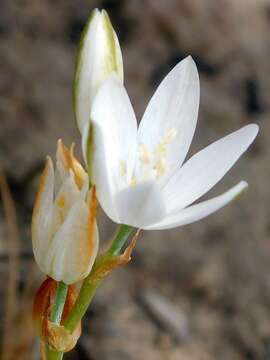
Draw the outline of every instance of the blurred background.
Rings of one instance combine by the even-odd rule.
[[[107,9],[122,46],[125,70],[125,82],[139,119],[151,95],[162,78],[175,64],[189,54],[193,56],[198,66],[201,82],[201,100],[198,126],[189,156],[209,143],[250,122],[258,122],[261,130],[256,141],[220,184],[208,196],[218,194],[243,179],[249,182],[249,190],[241,198],[205,220],[172,231],[144,232],[140,237],[131,263],[126,267],[116,271],[103,283],[83,324],[84,332],[76,349],[67,355],[65,359],[98,360],[173,359],[206,360],[270,359],[270,166],[269,162],[270,96],[270,0],[264,0],[105,0],[101,1],[65,0],[0,0],[0,173],[1,196],[0,213],[0,317],[1,359],[39,359],[39,346],[32,329],[31,310],[33,295],[44,278],[33,261],[30,233],[31,210],[39,176],[47,154],[54,156],[57,138],[61,137],[68,144],[75,140],[80,155],[80,138],[74,122],[71,95],[75,55],[80,35],[89,14],[94,7]],[[115,227],[100,212],[99,221],[103,246],[114,233]]]

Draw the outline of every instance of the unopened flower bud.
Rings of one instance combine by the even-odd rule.
[[[41,270],[47,275],[57,281],[62,281],[67,284],[71,284],[79,281],[85,278],[89,273],[93,265],[97,254],[99,241],[96,220],[96,206],[95,189],[88,191],[88,176],[78,161],[74,156],[72,146],[70,150],[66,148],[60,140],[58,143],[56,158],[56,171],[55,171],[50,157],[47,158],[45,168],[42,174],[34,207],[32,221],[32,240],[35,259]]]
[[[73,89],[73,98],[75,115],[78,127],[81,133],[83,133],[84,126],[90,121],[90,111],[93,99],[99,87],[110,74],[115,72],[122,83],[123,81],[123,69],[122,56],[119,42],[108,16],[105,10],[100,11],[96,9],[91,14],[81,37],[76,63],[75,74]]]

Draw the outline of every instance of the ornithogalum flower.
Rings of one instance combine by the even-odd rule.
[[[123,67],[121,50],[118,39],[115,33],[109,18],[105,10],[100,11],[95,9],[92,13],[86,25],[81,38],[76,62],[75,75],[73,89],[73,95],[75,115],[78,127],[82,134],[84,126],[89,123],[90,108],[94,97],[99,87],[103,82],[112,72],[116,73],[120,81],[123,82]]]
[[[258,131],[258,126],[254,124],[247,125],[203,149],[183,164],[192,140],[196,125],[199,105],[199,78],[195,63],[190,56],[181,62],[167,75],[158,88],[147,107],[138,129],[133,109],[125,89],[116,76],[111,75],[101,87],[96,96],[92,107],[91,116],[92,124],[88,144],[84,149],[88,158],[91,181],[96,187],[98,200],[107,214],[113,221],[149,230],[172,228],[202,219],[225,205],[237,196],[248,184],[242,181],[219,197],[191,205],[215,185],[227,172],[253,141]]]
[[[47,275],[57,281],[62,281],[67,284],[71,284],[80,281],[88,275],[92,267],[96,257],[98,249],[98,235],[95,216],[96,214],[95,190],[88,191],[88,187],[89,181],[88,176],[73,154],[73,147],[69,150],[59,140],[56,156],[56,171],[55,171],[50,157],[47,158],[45,168],[42,174],[34,207],[32,221],[32,239],[34,255],[37,263],[42,271]]]

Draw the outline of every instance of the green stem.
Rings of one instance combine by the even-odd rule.
[[[52,322],[58,325],[60,324],[63,311],[65,304],[66,298],[68,291],[68,285],[62,282],[59,282],[57,288],[51,313],[50,318],[51,322]],[[46,348],[46,354],[47,360],[61,360],[63,357],[63,353],[52,349],[47,345]]]
[[[78,323],[82,318],[86,312],[91,302],[100,283],[100,281],[93,282],[88,280],[88,278],[87,277],[84,281],[82,286],[78,297],[77,300],[68,317],[64,323],[65,328],[71,332],[72,333],[75,329]]]
[[[108,254],[114,255],[118,255],[122,249],[129,237],[135,230],[133,227],[126,225],[121,225],[115,238],[113,241],[111,246],[108,251]]]
[[[77,299],[75,304],[72,309],[69,315],[63,325],[71,332],[73,332],[79,322],[85,314],[88,308],[89,307],[98,287],[102,281],[91,281],[91,273],[84,281]],[[107,253],[109,255],[118,255],[127,241],[129,237],[135,229],[127,225],[121,225],[112,244]]]
[[[63,311],[65,303],[68,290],[68,285],[67,285],[63,282],[59,282],[57,288],[55,296],[54,302],[51,313],[50,318],[51,322],[52,322],[58,325],[60,324]]]
[[[63,354],[64,353],[57,351],[50,349],[47,345],[46,352],[46,359],[49,360],[62,360],[63,358]]]

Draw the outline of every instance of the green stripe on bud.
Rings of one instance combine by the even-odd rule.
[[[123,82],[123,69],[122,56],[119,42],[111,23],[108,15],[105,10],[100,11],[95,9],[90,16],[84,29],[81,37],[76,61],[73,88],[73,100],[75,116],[78,127],[82,134],[85,125],[90,121],[90,112],[93,99],[98,89],[110,74],[114,72],[118,75],[119,79]]]

